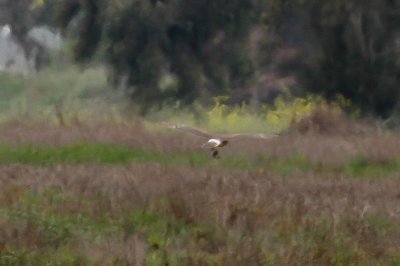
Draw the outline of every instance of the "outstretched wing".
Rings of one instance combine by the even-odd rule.
[[[212,135],[205,131],[200,129],[186,126],[181,124],[177,124],[168,122],[163,122],[162,125],[168,128],[175,129],[182,131],[191,133],[200,137],[208,138],[212,138]]]
[[[210,139],[213,138],[217,138],[222,140],[226,140],[245,139],[247,138],[268,140],[279,136],[279,135],[274,134],[268,135],[257,133],[248,133],[226,134],[211,134],[201,129],[186,126],[181,124],[177,124],[168,122],[163,122],[162,124],[166,127],[183,131],[191,133],[198,136]]]
[[[268,135],[257,133],[238,133],[236,134],[222,134],[216,135],[219,137],[223,139],[233,140],[236,139],[244,139],[248,138],[266,140],[278,137],[280,136],[275,134]]]

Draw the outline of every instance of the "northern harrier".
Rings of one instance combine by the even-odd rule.
[[[197,136],[202,137],[209,140],[203,144],[202,143],[202,148],[210,149],[212,157],[216,159],[220,158],[219,153],[219,148],[226,146],[230,142],[235,140],[249,138],[258,139],[262,139],[267,140],[278,136],[280,135],[267,135],[255,133],[248,133],[226,134],[215,134],[209,133],[201,129],[185,126],[185,125],[166,122],[162,122],[163,125],[168,128],[175,129],[191,133]]]

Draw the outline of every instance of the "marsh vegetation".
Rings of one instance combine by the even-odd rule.
[[[126,121],[105,119],[78,123],[72,119],[61,125],[57,122],[22,118],[0,124],[0,265],[41,265],[46,264],[77,265],[377,265],[396,265],[400,263],[400,247],[397,240],[400,234],[399,207],[400,137],[394,133],[384,133],[374,128],[351,121],[328,116],[334,114],[317,112],[294,124],[279,138],[268,141],[248,140],[228,146],[221,160],[212,159],[199,148],[201,140],[164,129],[156,123],[137,119]]]

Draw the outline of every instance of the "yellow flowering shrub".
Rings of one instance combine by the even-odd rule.
[[[223,104],[217,99],[213,108],[205,112],[205,123],[201,126],[217,131],[235,131],[239,132],[252,131],[265,132],[267,133],[280,132],[288,128],[294,122],[299,120],[317,108],[319,108],[323,105],[333,111],[341,113],[344,106],[349,106],[350,102],[343,97],[338,97],[335,104],[327,104],[321,96],[311,96],[303,97],[278,97],[272,105],[266,105],[261,106],[260,111],[255,111],[247,105],[242,105],[234,107],[230,107]]]

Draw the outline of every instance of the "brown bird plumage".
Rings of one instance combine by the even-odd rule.
[[[208,139],[208,141],[202,145],[203,148],[207,148],[211,150],[212,158],[220,158],[219,155],[218,148],[224,147],[231,141],[235,140],[248,138],[268,140],[280,136],[278,135],[268,135],[257,133],[246,133],[224,134],[215,134],[207,132],[201,129],[186,126],[182,124],[178,124],[167,122],[163,122],[162,125],[168,128],[175,129],[193,134],[197,136],[202,137]]]

